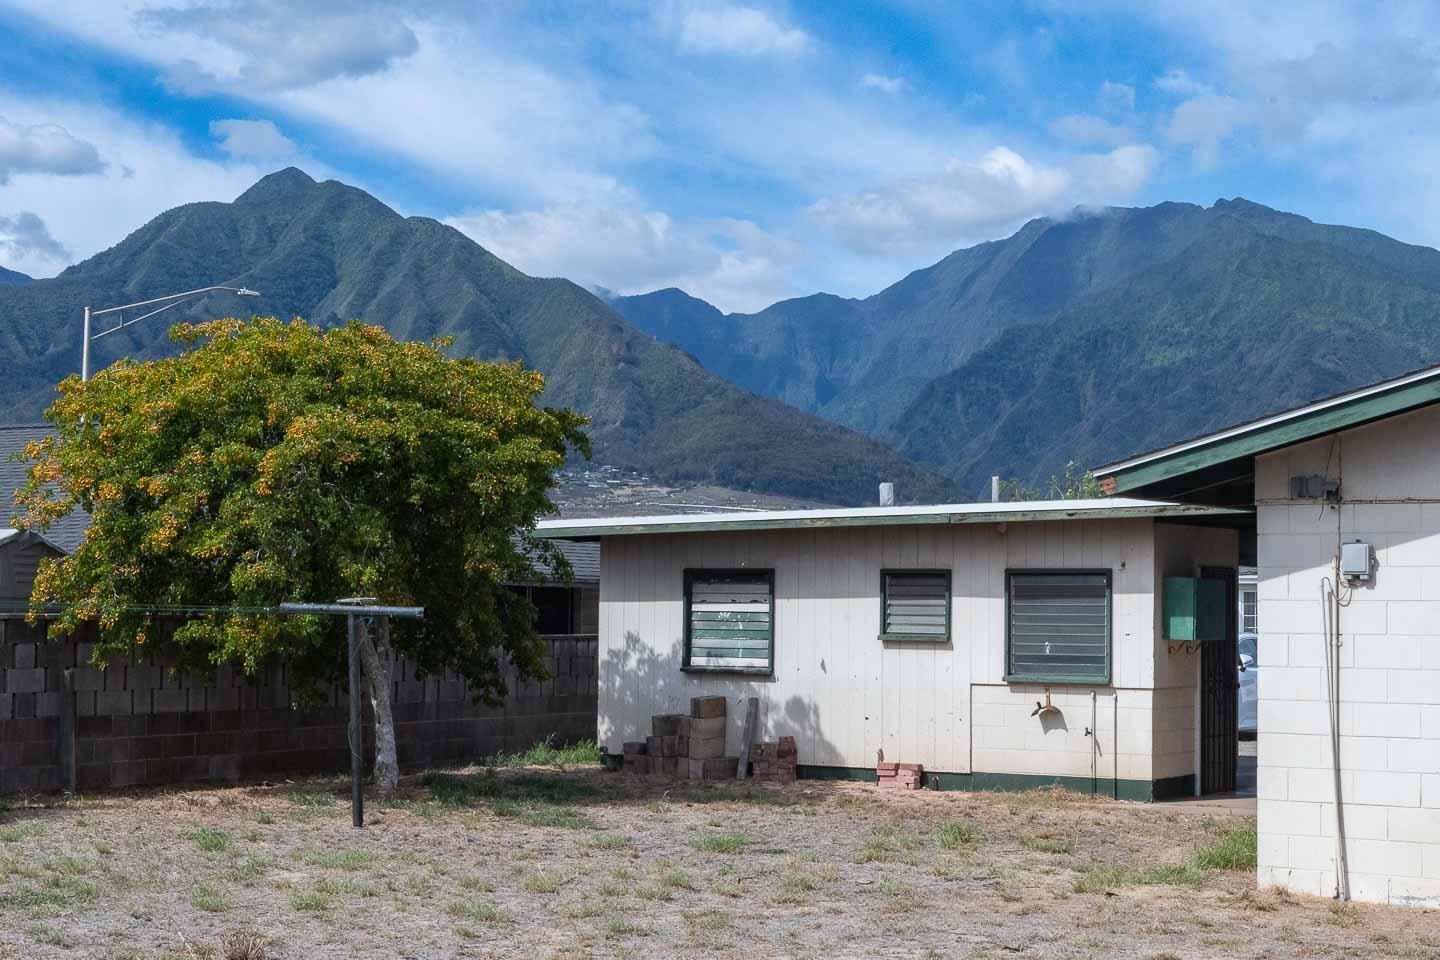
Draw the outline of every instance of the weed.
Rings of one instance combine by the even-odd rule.
[[[1362,919],[1359,911],[1352,903],[1335,901],[1329,905],[1329,911],[1328,922],[1338,927],[1349,928],[1359,925]]]
[[[261,825],[273,825],[276,821],[272,815],[267,813],[261,813],[256,816],[256,822]]]
[[[220,944],[220,960],[270,960],[269,942],[256,932],[245,930],[234,930],[223,935]]]
[[[452,901],[446,905],[446,912],[454,918],[485,924],[493,927],[510,925],[514,920],[506,912],[491,904],[468,901]]]
[[[594,849],[613,850],[630,848],[634,846],[634,842],[630,837],[619,834],[605,833],[600,833],[587,840],[586,846]]]
[[[583,899],[576,902],[563,905],[556,910],[557,914],[568,919],[590,919],[601,915],[604,911],[603,905],[595,901]]]
[[[532,893],[547,894],[553,894],[565,883],[565,879],[557,874],[539,871],[527,875],[522,885],[525,890]]]
[[[257,857],[236,858],[224,871],[224,878],[233,882],[246,883],[252,882],[261,878],[271,865],[271,860],[267,857]]]
[[[222,828],[209,826],[202,826],[183,834],[184,838],[191,840],[201,851],[209,853],[221,853],[227,851],[230,847],[232,842],[229,833]]]
[[[912,833],[898,830],[892,826],[887,825],[870,830],[855,860],[859,863],[904,861],[911,862],[914,858],[913,851],[919,847],[919,837]]]
[[[597,743],[593,740],[583,741],[564,746],[556,746],[553,734],[526,751],[514,754],[501,754],[485,758],[481,764],[487,767],[506,768],[544,766],[552,766],[564,771],[567,767],[598,764],[600,755]]]
[[[0,826],[0,843],[18,843],[26,839],[41,836],[46,831],[42,825],[35,823],[19,823]]]
[[[617,939],[628,936],[648,936],[651,931],[623,918],[613,918],[606,924],[606,939]]]
[[[191,893],[190,900],[191,906],[198,910],[211,913],[225,913],[230,909],[231,903],[223,889],[211,882],[204,882],[196,886]]]
[[[718,895],[733,898],[737,898],[743,895],[743,889],[738,882],[730,880],[717,880],[711,887],[711,891]]]
[[[688,928],[712,930],[725,929],[731,925],[731,917],[721,909],[710,908],[682,912],[682,917]]]
[[[940,846],[945,849],[955,849],[969,846],[977,842],[980,837],[980,832],[977,826],[968,820],[946,821],[937,831],[937,840]]]
[[[751,843],[751,839],[744,834],[732,833],[717,833],[704,835],[693,839],[690,846],[701,852],[723,854],[739,854]]]
[[[317,808],[330,807],[336,804],[337,800],[334,794],[323,792],[299,791],[288,794],[287,798],[291,803],[302,807]]]
[[[479,877],[473,876],[465,876],[460,878],[459,885],[462,889],[472,892],[479,893],[489,893],[494,892],[495,888],[494,884],[489,881]]]

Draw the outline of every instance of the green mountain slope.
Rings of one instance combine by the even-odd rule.
[[[698,301],[667,314],[658,309],[684,295],[677,290],[619,299],[616,307],[649,333],[680,343],[708,367],[752,388],[869,432],[954,477],[970,495],[981,495],[992,472],[1037,481],[1061,470],[1070,458],[1088,464],[1287,407],[1440,360],[1440,251],[1398,242],[1373,231],[1320,224],[1241,199],[1204,207],[1175,203],[1034,221],[1007,239],[962,250],[863,301],[819,296],[786,301],[753,315],[722,315]]]
[[[20,284],[32,282],[32,278],[25,274],[5,268],[0,265],[0,284]]]
[[[257,288],[264,296],[250,301],[219,294],[99,341],[94,362],[99,367],[121,355],[143,357],[172,349],[165,336],[166,321],[256,312],[336,323],[352,318],[380,323],[402,338],[455,337],[455,350],[488,358],[521,358],[547,375],[547,402],[575,407],[592,417],[597,460],[679,482],[702,482],[837,502],[870,502],[878,480],[893,479],[907,498],[932,500],[953,496],[953,487],[874,440],[733,386],[675,348],[654,342],[590,293],[565,280],[532,278],[514,269],[455,230],[431,219],[402,217],[363,191],[332,181],[320,183],[291,168],[266,177],[232,203],[196,203],[165,212],[112,248],[50,279],[0,288],[0,350],[11,376],[0,382],[0,423],[36,419],[58,380],[78,368],[80,315],[85,303],[100,306],[220,283]]]

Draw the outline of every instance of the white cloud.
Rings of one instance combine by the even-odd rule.
[[[1110,112],[1127,113],[1133,112],[1135,105],[1135,90],[1133,86],[1122,83],[1107,81],[1101,84],[1098,99],[1101,108]]]
[[[65,127],[50,123],[23,124],[11,122],[0,114],[0,186],[8,183],[13,176],[20,174],[35,174],[57,176],[77,176],[102,172],[106,165],[93,143],[76,138]]]
[[[900,93],[907,89],[908,85],[904,78],[876,73],[866,73],[861,77],[859,84],[862,88],[873,89],[892,95]]]
[[[1153,86],[1163,92],[1182,97],[1191,97],[1212,92],[1211,88],[1191,77],[1187,71],[1181,68],[1172,68],[1153,80]]]
[[[495,210],[474,211],[447,221],[495,254],[530,275],[563,276],[588,288],[603,287],[623,296],[676,286],[725,310],[754,311],[795,293],[790,280],[790,269],[804,257],[800,248],[745,220],[725,219],[680,223],[663,212],[613,207],[559,206],[536,211],[513,213]]]
[[[803,30],[783,24],[768,12],[754,7],[731,4],[692,6],[682,13],[679,30],[680,50],[690,53],[793,57],[805,53],[812,44],[812,38]]]
[[[952,160],[940,174],[901,182],[848,197],[823,199],[810,207],[811,217],[845,246],[864,253],[887,256],[900,250],[927,251],[946,250],[1005,232],[1030,218],[1061,213],[1078,205],[1098,205],[1127,199],[1146,182],[1158,162],[1159,154],[1149,145],[1129,145],[1104,154],[1075,156],[1065,165],[1035,164],[1007,147],[995,147],[976,160]]]
[[[33,212],[22,211],[13,216],[0,216],[0,261],[24,273],[51,272],[69,263],[70,254],[67,248],[53,237],[44,221]]]
[[[0,89],[0,113],[25,126],[43,119],[60,124],[77,139],[103,142],[108,165],[98,174],[80,177],[18,176],[0,187],[0,210],[26,210],[40,212],[53,243],[31,248],[22,262],[9,264],[32,275],[49,276],[65,265],[69,254],[82,259],[112,245],[166,209],[188,202],[232,199],[269,170],[247,162],[215,162],[193,156],[173,131],[102,107],[66,101],[39,101]]]
[[[1049,125],[1051,135],[1071,145],[1085,147],[1095,146],[1114,147],[1136,142],[1137,136],[1134,130],[1124,125],[1112,123],[1094,114],[1073,114],[1058,118]]]
[[[369,76],[416,52],[418,39],[396,11],[380,3],[364,2],[343,5],[289,0],[238,0],[216,2],[203,0],[192,5],[152,7],[135,14],[139,29],[184,38],[202,45],[200,52],[213,55],[182,58],[168,69],[171,82],[192,93],[224,88],[235,92],[280,91],[313,85],[336,78]]]
[[[217,139],[222,150],[230,156],[238,158],[275,159],[293,156],[297,153],[296,145],[279,130],[273,122],[266,120],[223,119],[210,122],[209,129],[212,137]]]
[[[1166,126],[1166,134],[1171,142],[1192,147],[1195,161],[1204,167],[1217,163],[1220,144],[1231,136],[1247,120],[1248,110],[1242,102],[1232,97],[1215,94],[1203,94],[1185,101],[1176,107]]]

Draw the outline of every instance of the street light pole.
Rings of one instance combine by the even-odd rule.
[[[90,364],[91,342],[178,305],[191,298],[210,292],[231,292],[238,296],[259,296],[259,292],[244,287],[211,286],[185,292],[119,306],[96,310],[86,305],[84,313],[81,371],[82,381],[90,380]],[[121,319],[120,323],[97,334],[92,334],[92,318],[139,307],[152,306],[156,304],[164,304],[140,316],[127,320]]]

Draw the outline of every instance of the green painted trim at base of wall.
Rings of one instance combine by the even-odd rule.
[[[1016,792],[1054,786],[1086,794],[1092,793],[1092,780],[1087,777],[1072,777],[979,772],[969,773],[928,772],[924,774],[924,788],[939,790]],[[1193,774],[1156,780],[1114,780],[1102,777],[1094,781],[1094,794],[1124,800],[1150,802],[1194,795],[1194,779]],[[797,774],[800,779],[827,780],[846,780],[874,782],[878,779],[873,769],[809,765],[798,765]]]

